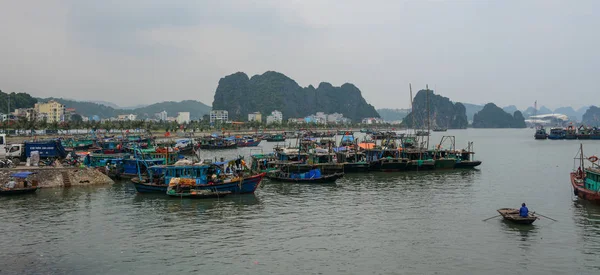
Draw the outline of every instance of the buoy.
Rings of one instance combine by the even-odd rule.
[[[598,157],[596,156],[592,156],[588,158],[589,161],[594,162],[598,161]]]

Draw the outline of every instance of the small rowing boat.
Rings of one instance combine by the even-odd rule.
[[[519,209],[511,208],[502,208],[497,210],[497,211],[504,219],[504,220],[512,222],[518,224],[531,224],[536,220],[539,218],[533,214],[535,213],[529,213],[527,217],[521,217],[519,214]]]

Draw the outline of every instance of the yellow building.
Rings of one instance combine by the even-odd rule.
[[[50,102],[44,103],[36,103],[34,107],[35,112],[37,113],[39,118],[47,118],[47,122],[51,123],[54,122],[63,122],[65,113],[65,106],[53,100],[48,101]]]

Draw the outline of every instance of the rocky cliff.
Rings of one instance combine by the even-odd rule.
[[[474,115],[472,127],[477,128],[525,128],[526,126],[523,115],[520,111],[515,111],[512,115],[506,112],[501,108],[492,103],[487,103],[483,109]]]
[[[438,127],[454,129],[462,129],[467,128],[468,124],[465,106],[461,103],[454,103],[447,98],[436,94],[431,90],[420,90],[416,95],[413,101],[413,107],[414,111],[408,114],[404,119],[402,125],[411,128],[427,128],[428,114],[427,102],[429,102],[429,114],[430,124],[432,128]]]
[[[256,75],[250,78],[244,73],[240,72],[221,78],[215,93],[213,105],[213,110],[227,110],[231,120],[246,120],[249,113],[260,111],[263,115],[263,119],[273,111],[278,110],[282,112],[285,121],[289,118],[304,117],[318,112],[333,113],[340,113],[354,122],[358,122],[366,117],[380,117],[374,107],[366,102],[358,88],[352,84],[346,83],[339,87],[334,86],[329,83],[323,82],[316,88],[311,85],[305,88],[301,87],[292,79],[278,72],[268,71],[261,75]]]

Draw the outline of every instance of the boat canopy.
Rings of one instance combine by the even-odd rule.
[[[27,178],[29,175],[34,174],[36,173],[33,172],[19,172],[15,173],[11,175],[12,177],[21,178]]]
[[[343,142],[354,142],[354,136],[350,135],[344,135],[341,140]]]

